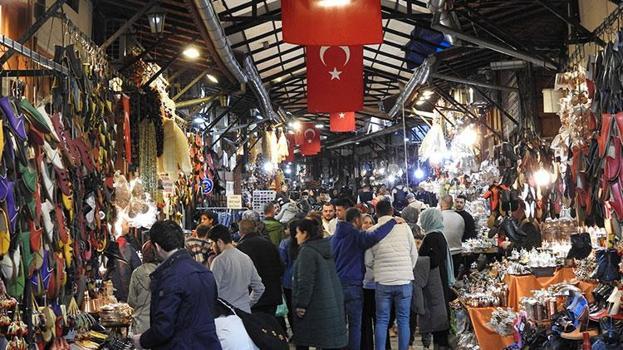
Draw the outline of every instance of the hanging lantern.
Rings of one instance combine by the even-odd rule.
[[[164,32],[166,13],[162,7],[158,6],[153,6],[147,13],[148,20],[150,27],[151,33],[156,34],[161,34]]]

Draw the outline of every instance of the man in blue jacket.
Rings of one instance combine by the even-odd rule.
[[[215,280],[211,272],[202,265],[194,260],[184,248],[185,241],[182,229],[174,222],[169,220],[154,223],[150,231],[150,238],[155,247],[158,257],[163,261],[151,275],[151,281],[150,328],[142,334],[133,335],[133,341],[137,349],[143,349],[162,350],[166,349],[189,350],[222,350],[217,334],[214,320],[217,297],[217,288]]]
[[[401,218],[394,218],[374,231],[369,233],[361,230],[362,222],[361,212],[356,208],[349,208],[346,212],[344,221],[338,221],[332,241],[332,250],[334,257],[338,276],[342,284],[349,334],[349,350],[360,349],[362,313],[363,309],[363,282],[365,271],[364,255],[366,250],[370,248],[387,236],[396,224],[405,223]]]

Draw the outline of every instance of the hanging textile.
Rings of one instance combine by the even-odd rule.
[[[157,173],[156,162],[157,156],[156,133],[156,129],[153,122],[150,120],[143,120],[139,125],[139,154],[141,155],[139,159],[139,168],[141,172],[141,178],[146,190],[151,196],[151,198],[156,198],[157,186]]]
[[[176,174],[179,170],[189,175],[192,171],[192,168],[190,158],[190,149],[185,134],[173,120],[169,118],[163,118],[164,140],[164,147],[162,156],[158,158],[159,172],[167,173],[171,175]]]
[[[285,133],[282,129],[281,134],[278,143],[277,147],[277,151],[279,158],[279,163],[285,160],[289,157],[290,151],[289,153],[288,141],[286,137]]]
[[[125,158],[128,165],[132,163],[131,144],[131,140],[130,133],[131,135],[130,114],[130,98],[126,95],[122,95],[121,99],[123,112],[123,126]]]

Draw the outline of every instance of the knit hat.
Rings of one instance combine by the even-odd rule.
[[[420,215],[420,225],[423,231],[427,234],[433,232],[443,232],[444,229],[443,218],[442,214],[440,210],[435,208],[430,208],[423,211]]]

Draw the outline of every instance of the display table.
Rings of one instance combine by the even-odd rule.
[[[491,315],[495,309],[494,307],[486,307],[482,308],[467,308],[475,335],[481,350],[500,350],[514,343],[514,340],[512,336],[504,337],[492,330],[488,325],[491,318]]]
[[[576,278],[572,268],[565,267],[557,270],[553,276],[545,277],[536,277],[532,275],[525,275],[521,276],[513,275],[506,275],[504,279],[509,288],[508,293],[508,306],[517,312],[519,309],[519,304],[522,298],[532,296],[532,291],[540,289],[545,289],[551,285],[561,283],[566,281],[570,281]],[[595,284],[587,282],[581,281],[576,286],[584,292],[589,302],[592,302],[592,290],[595,286]]]

